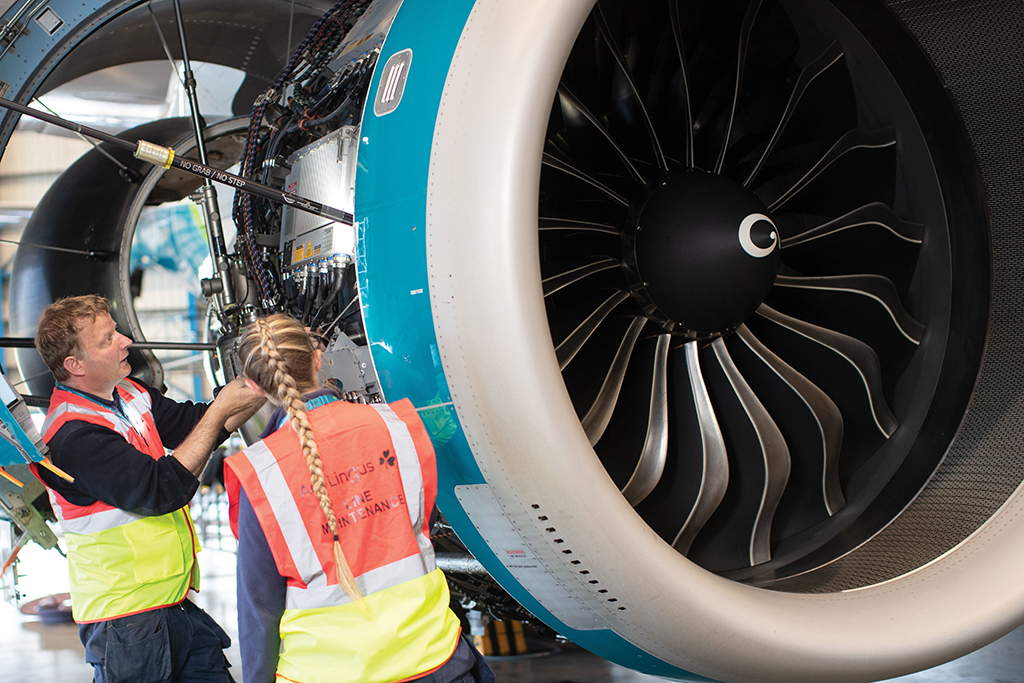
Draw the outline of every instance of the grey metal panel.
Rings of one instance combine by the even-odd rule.
[[[293,168],[286,179],[285,190],[349,213],[354,211],[354,176],[359,136],[358,126],[345,126],[299,150],[288,159]],[[285,206],[282,210],[281,250],[285,254],[284,269],[291,270],[312,260],[319,260],[336,254],[353,255],[355,247],[354,227],[327,220],[319,216]]]

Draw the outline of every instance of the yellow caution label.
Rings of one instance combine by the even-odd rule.
[[[292,264],[294,264],[302,260],[304,251],[304,247],[300,244],[294,249],[294,253],[293,257]]]
[[[311,258],[313,255],[313,253],[311,241],[309,241],[306,246],[304,258]]]

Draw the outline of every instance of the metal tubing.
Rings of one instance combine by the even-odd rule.
[[[442,553],[436,553],[435,558],[436,565],[444,572],[478,575],[487,575],[488,573],[481,563],[470,554]]]
[[[131,348],[143,350],[180,350],[203,351],[213,351],[217,349],[217,345],[212,343],[184,342],[141,341],[132,343]],[[18,337],[0,337],[0,348],[34,348],[34,338]]]

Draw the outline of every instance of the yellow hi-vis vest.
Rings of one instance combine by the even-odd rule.
[[[199,546],[187,507],[160,516],[140,516],[99,501],[89,506],[73,505],[53,489],[47,489],[67,544],[72,612],[76,623],[87,623],[106,620],[177,604],[184,600],[190,588],[199,589],[199,570],[195,555]],[[129,419],[73,392],[54,389],[48,414],[42,428],[44,441],[48,441],[68,421],[79,420],[107,427],[117,432],[136,448],[157,459],[166,455],[151,413],[151,398],[145,389],[127,379],[115,386]]]
[[[225,461],[225,478],[236,521],[239,486],[243,487],[266,537],[280,574],[286,578],[285,610],[280,623],[281,648],[276,677],[300,683],[393,683],[421,677],[443,666],[455,652],[460,633],[459,621],[449,608],[449,593],[445,577],[435,564],[428,517],[436,498],[437,478],[433,447],[411,402],[403,400],[391,405],[332,402],[307,413],[315,434],[328,493],[339,522],[338,537],[364,599],[366,613],[359,611],[338,584],[333,554],[333,540],[316,495],[312,493],[308,466],[294,430],[287,426]]]

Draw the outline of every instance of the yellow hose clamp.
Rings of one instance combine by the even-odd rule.
[[[137,144],[137,148],[134,154],[135,158],[157,165],[161,166],[166,169],[171,167],[174,157],[174,150],[143,140],[139,140]]]

